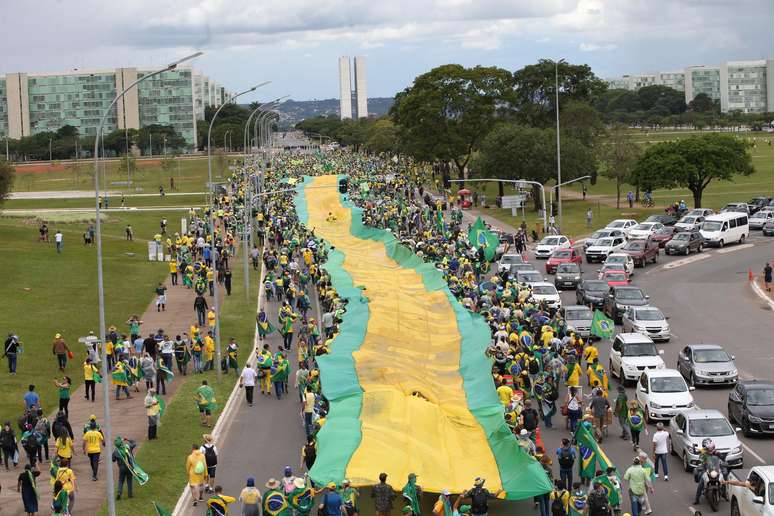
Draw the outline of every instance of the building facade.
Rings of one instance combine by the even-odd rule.
[[[365,57],[357,55],[354,59],[354,78],[352,73],[352,69],[349,56],[341,56],[339,60],[340,112],[340,120],[356,118],[368,118],[367,94],[366,64]],[[351,88],[354,82],[354,90]]]
[[[66,124],[76,127],[81,135],[96,135],[102,115],[118,94],[136,80],[153,72],[135,68],[119,68],[110,70],[76,71],[57,73],[10,73],[0,79],[0,137],[19,138],[47,131],[55,131]],[[189,67],[180,67],[174,70],[167,71],[140,83],[118,100],[105,121],[104,133],[126,128],[137,129],[155,124],[172,126],[192,148],[196,146],[196,123],[203,119],[206,106],[219,106],[231,96],[225,89]]]
[[[608,87],[636,90],[642,87],[659,84],[684,92],[686,103],[690,103],[696,96],[702,93],[720,102],[722,112],[739,111],[746,113],[755,113],[774,112],[774,60],[752,60],[748,61],[730,61],[721,63],[719,67],[705,66],[690,66],[681,71],[639,75],[627,75],[607,80]]]

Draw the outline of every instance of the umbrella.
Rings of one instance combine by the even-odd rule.
[[[458,195],[470,195],[471,193],[471,191],[467,189],[463,188],[458,191]]]

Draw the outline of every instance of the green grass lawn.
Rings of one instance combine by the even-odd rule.
[[[165,196],[163,199],[158,195],[137,197],[128,196],[124,198],[124,206],[128,208],[153,206],[154,207],[164,206],[177,207],[203,206],[206,201],[206,194],[192,194],[186,195]],[[2,209],[38,209],[61,208],[94,208],[95,203],[93,198],[72,198],[70,199],[9,199],[3,203]],[[112,209],[121,207],[121,196],[110,197],[108,207]]]
[[[24,344],[24,353],[19,357],[18,375],[8,376],[5,361],[0,379],[0,421],[18,418],[23,408],[22,397],[29,383],[37,384],[44,408],[48,412],[56,408],[57,395],[51,379],[59,373],[50,349],[54,333],[61,333],[76,354],[75,360],[69,363],[68,372],[76,387],[83,381],[80,366],[83,357],[82,346],[76,339],[98,329],[98,315],[96,295],[96,247],[84,247],[82,237],[88,223],[50,224],[51,241],[55,230],[61,229],[64,236],[64,252],[58,255],[53,244],[38,243],[37,224],[25,219],[0,217],[0,268],[3,272],[4,288],[8,298],[7,309],[0,311],[0,328],[5,334],[16,331]],[[110,214],[103,226],[103,243],[106,302],[106,322],[124,330],[128,315],[143,312],[152,298],[154,285],[167,276],[167,266],[147,261],[147,242],[157,230],[160,217],[167,216],[171,227],[177,226],[181,212],[126,213]],[[136,240],[128,243],[124,238],[124,227],[131,223]]]
[[[116,511],[119,515],[152,514],[151,502],[155,501],[169,511],[173,509],[186,483],[185,461],[193,443],[201,443],[202,434],[209,431],[200,425],[198,412],[194,403],[194,392],[204,378],[215,390],[218,407],[213,416],[213,422],[217,419],[229,396],[236,380],[232,369],[231,375],[217,382],[215,371],[210,371],[202,375],[176,376],[175,380],[184,382],[168,406],[159,429],[159,439],[155,441],[146,441],[137,454],[137,462],[150,474],[150,481],[143,487],[135,487],[133,499],[123,499],[116,504]],[[242,366],[247,359],[253,342],[259,277],[260,273],[249,267],[250,281],[250,297],[246,298],[243,283],[243,269],[240,258],[232,264],[233,276],[232,295],[226,298],[221,308],[222,346],[224,351],[230,337],[234,337],[240,346],[239,361]],[[104,507],[100,514],[108,514]]]
[[[206,185],[208,178],[208,163],[206,158],[177,159],[172,170],[164,172],[159,161],[135,160],[136,167],[131,170],[132,187],[126,187],[127,173],[119,171],[119,162],[106,162],[104,168],[100,173],[101,189],[131,193],[157,193],[159,186],[163,186],[166,191],[170,191],[170,177],[174,178],[176,192],[201,192],[207,190]],[[84,160],[76,170],[69,164],[53,164],[49,170],[45,164],[31,168],[24,166],[16,166],[16,179],[13,187],[15,192],[36,191],[91,190],[94,186],[93,171],[93,162]],[[213,157],[212,167],[213,173],[213,181],[218,181],[229,175],[228,162],[237,159],[236,157],[223,158]]]

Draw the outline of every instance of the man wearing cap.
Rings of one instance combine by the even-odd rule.
[[[386,482],[387,478],[387,473],[380,473],[379,478],[379,483],[372,488],[371,492],[371,496],[374,500],[374,504],[376,516],[389,516],[393,508],[393,501],[396,495],[391,485]]]
[[[90,420],[88,427],[88,429],[84,428],[83,443],[82,447],[84,454],[88,456],[92,472],[92,480],[96,482],[97,478],[101,449],[104,444],[104,437],[98,426],[95,418]]]
[[[282,491],[280,482],[272,477],[265,485],[267,489],[263,497],[263,512],[264,516],[292,516],[292,509],[289,505],[286,496]]]
[[[343,499],[347,516],[358,516],[359,512],[359,507],[358,502],[359,496],[359,492],[356,488],[352,487],[349,479],[343,479],[342,484],[341,495]]]
[[[453,511],[452,510],[452,505],[450,499],[450,491],[447,489],[443,489],[436,502],[433,507],[433,516],[451,516]]]
[[[321,513],[327,516],[341,516],[345,514],[345,509],[344,502],[340,494],[337,492],[335,483],[331,482],[326,487],[323,497],[322,502],[319,504],[318,509]]]
[[[486,516],[488,513],[488,500],[496,498],[503,491],[499,490],[494,494],[491,493],[484,487],[485,479],[481,477],[477,477],[474,481],[474,487],[470,490],[463,494],[463,498],[470,498],[471,502],[471,514],[475,516]]]
[[[56,333],[53,340],[52,345],[52,353],[56,356],[58,364],[60,371],[64,371],[66,367],[68,356],[70,352],[69,348],[66,343],[62,338],[61,333]]]

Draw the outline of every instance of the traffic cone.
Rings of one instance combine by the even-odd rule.
[[[751,268],[748,268],[748,279],[749,281],[753,281],[754,279],[753,273]]]

